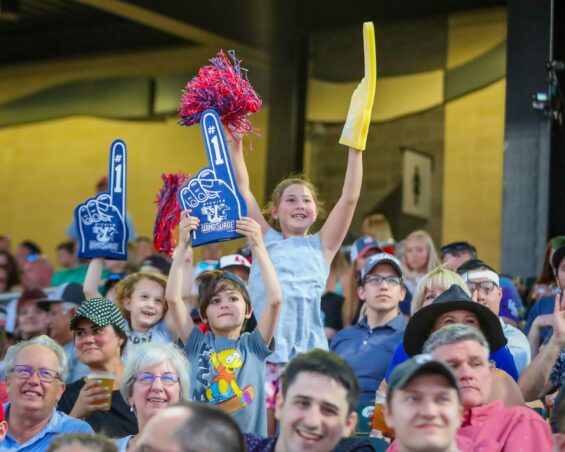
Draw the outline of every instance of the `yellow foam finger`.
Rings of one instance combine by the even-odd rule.
[[[374,30],[374,26],[372,22],[363,23],[364,53],[365,75],[361,82],[353,93],[345,125],[339,143],[360,150],[365,149],[370,122],[375,93],[377,73],[376,50]]]

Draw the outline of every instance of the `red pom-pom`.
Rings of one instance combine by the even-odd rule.
[[[262,101],[247,79],[247,70],[241,67],[240,62],[235,56],[235,51],[227,51],[233,62],[232,64],[224,52],[220,51],[216,57],[210,59],[211,65],[203,66],[194,78],[188,82],[183,92],[179,112],[181,119],[180,124],[189,126],[199,122],[203,112],[208,109],[212,109],[216,111],[224,124],[236,133],[243,134],[253,130],[251,123],[248,118],[249,115],[256,112],[260,109]]]
[[[158,194],[156,198],[157,210],[153,233],[153,238],[155,249],[159,252],[164,252],[171,255],[174,247],[176,244],[174,238],[174,230],[180,219],[181,208],[178,203],[177,196],[179,189],[188,181],[188,175],[181,173],[176,174],[162,174],[163,186]]]

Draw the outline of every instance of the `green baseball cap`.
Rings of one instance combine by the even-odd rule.
[[[399,365],[394,369],[389,378],[387,396],[387,402],[390,402],[394,390],[405,388],[408,383],[415,377],[423,373],[427,373],[443,375],[451,386],[459,392],[458,384],[455,376],[447,366],[441,362],[434,360],[432,356],[428,354],[420,354],[414,356],[407,361]]]

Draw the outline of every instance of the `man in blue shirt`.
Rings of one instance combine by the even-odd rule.
[[[65,381],[67,370],[67,358],[62,348],[47,336],[40,336],[28,341],[19,342],[8,349],[5,359],[7,374],[8,391],[10,402],[4,406],[8,427],[8,434],[0,443],[0,451],[39,451],[46,450],[51,441],[61,433],[78,432],[93,433],[91,427],[85,422],[56,411],[55,406],[65,390]]]
[[[353,369],[360,382],[361,388],[360,400],[364,402],[374,398],[375,392],[384,377],[393,353],[397,346],[402,340],[406,321],[399,311],[399,303],[404,299],[406,292],[402,278],[402,265],[396,257],[387,253],[379,253],[368,258],[362,272],[362,282],[358,292],[359,298],[365,302],[365,314],[356,325],[341,331],[335,336],[330,345],[331,350],[342,356]]]

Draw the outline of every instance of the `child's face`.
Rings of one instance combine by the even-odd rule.
[[[283,234],[288,235],[305,235],[314,223],[317,217],[317,207],[314,198],[310,189],[304,185],[298,184],[294,184],[286,188],[282,193],[279,204],[272,213],[273,217],[278,219]]]
[[[208,324],[214,332],[225,333],[229,333],[235,331],[240,331],[245,320],[250,318],[252,312],[248,311],[247,306],[243,297],[238,291],[231,289],[220,290],[215,296],[213,296],[205,312]]]
[[[416,238],[417,239],[411,239],[406,242],[405,249],[406,262],[411,269],[419,272],[426,271],[427,267],[428,259],[428,253],[426,244],[425,240]]]
[[[131,324],[134,329],[138,328],[147,329],[159,322],[163,317],[165,300],[163,287],[157,282],[147,279],[143,279],[135,284],[134,290],[130,298],[126,298],[123,303],[126,310],[130,311]]]

